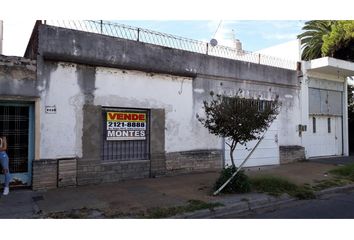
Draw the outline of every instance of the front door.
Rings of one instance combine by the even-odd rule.
[[[8,148],[7,153],[9,157],[9,168],[12,178],[10,186],[31,186],[31,171],[32,161],[34,158],[34,131],[33,104],[22,102],[0,102],[0,136],[7,136]],[[2,184],[4,180],[4,176],[0,175],[0,180]]]
[[[306,157],[320,157],[329,156],[342,155],[342,116],[325,116],[311,115],[309,119],[309,126],[307,130],[304,135],[304,144],[306,148]]]

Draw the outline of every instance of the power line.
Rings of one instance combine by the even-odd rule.
[[[215,36],[221,25],[223,20],[220,20],[220,21],[216,30],[212,38],[215,38]]]

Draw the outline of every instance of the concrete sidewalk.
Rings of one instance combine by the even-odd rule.
[[[354,163],[354,157],[352,154],[351,156],[339,157],[330,157],[314,158],[310,158],[309,161],[312,162],[322,163],[329,164],[341,165],[350,164]]]
[[[0,201],[0,218],[44,218],[48,217],[61,218],[123,218],[146,217],[146,213],[149,209],[158,208],[164,208],[187,205],[189,200],[199,200],[208,203],[220,203],[224,205],[224,209],[231,207],[242,210],[253,207],[283,204],[293,200],[286,196],[278,198],[258,193],[211,196],[212,188],[215,181],[219,174],[218,172],[206,172],[156,178],[131,180],[122,182],[105,184],[54,189],[46,191],[16,190],[12,191],[9,196],[1,196]],[[306,162],[296,163],[272,167],[256,168],[245,172],[250,176],[265,175],[280,176],[300,185],[306,183],[312,184],[317,181],[327,179],[327,171],[337,166],[330,163]],[[192,213],[177,217],[190,217],[194,218],[205,217],[209,210],[205,210],[204,213]]]

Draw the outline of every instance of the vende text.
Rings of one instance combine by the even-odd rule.
[[[121,112],[107,112],[107,121],[115,121],[134,122],[145,122],[146,117],[145,115],[147,114],[143,113],[139,113]]]
[[[119,131],[107,131],[107,140],[145,140],[145,131],[139,131],[125,130],[121,131],[117,130]]]

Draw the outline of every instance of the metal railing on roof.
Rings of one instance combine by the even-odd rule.
[[[257,53],[254,53],[242,50],[240,51],[230,47],[219,45],[213,47],[208,43],[160,32],[106,21],[82,20],[45,20],[45,24],[70,29],[95,33],[119,38],[137,41],[162,46],[177,49],[220,57],[238,60],[253,63],[294,70],[297,68],[297,62],[285,59],[278,58]]]

